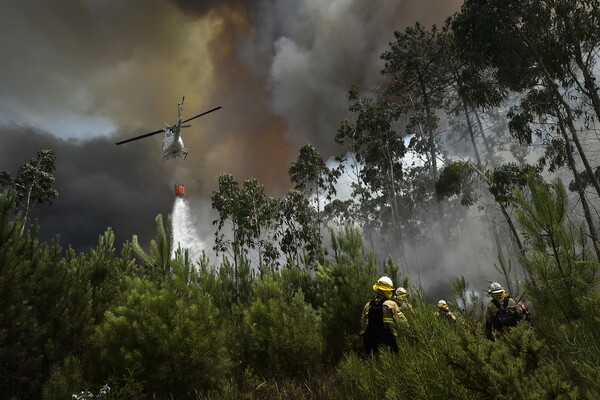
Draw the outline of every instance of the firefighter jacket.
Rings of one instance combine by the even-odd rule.
[[[392,300],[384,300],[379,294],[375,299],[383,300],[383,323],[386,330],[387,331],[397,337],[400,332],[408,332],[410,327],[407,319],[396,302]],[[368,318],[371,302],[369,302],[364,306],[361,318],[361,327],[363,332],[367,331],[368,323]]]
[[[404,298],[403,298],[399,296],[395,296],[394,299],[395,301],[398,305],[402,313],[409,312],[409,314],[413,310],[412,306],[408,301],[404,295]]]
[[[492,299],[487,305],[485,313],[485,333],[488,338],[492,338],[492,331],[503,331],[504,329],[496,327],[495,321],[501,310]],[[510,297],[506,294],[501,297],[499,296],[495,298],[503,309],[506,303],[505,309],[514,314],[515,321],[514,324],[522,318],[522,310],[515,300]]]
[[[495,302],[491,301],[487,304],[485,315],[485,320],[486,324],[491,326],[493,322],[496,315],[500,310],[494,303]],[[517,319],[521,319],[522,315],[522,311],[520,307],[515,300],[509,297],[508,303],[506,308],[512,312],[516,315]],[[504,299],[498,300],[502,305]]]
[[[451,323],[456,322],[457,318],[451,311],[443,309],[444,308],[438,308],[438,316],[441,318],[446,320]]]

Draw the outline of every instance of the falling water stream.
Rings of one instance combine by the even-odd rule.
[[[173,233],[174,245],[173,255],[177,248],[187,249],[191,260],[194,261],[198,260],[205,246],[202,240],[201,240],[195,227],[196,222],[186,199],[182,197],[176,197],[173,207],[172,214]]]

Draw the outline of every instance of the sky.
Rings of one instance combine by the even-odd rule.
[[[60,234],[60,243],[82,251],[93,246],[108,226],[115,231],[117,244],[138,235],[142,244],[155,237],[155,215],[171,213],[174,200],[173,185],[180,182],[186,186],[186,197],[199,219],[199,231],[206,234],[214,230],[210,223],[210,197],[222,172],[231,174],[240,182],[252,176],[264,184],[268,195],[283,196],[291,186],[288,177],[289,164],[297,158],[300,147],[309,142],[326,158],[343,153],[333,139],[342,119],[350,118],[346,95],[353,83],[368,91],[382,84],[380,53],[388,49],[394,33],[418,21],[427,26],[439,24],[460,8],[460,0],[239,0],[185,1],[181,0],[0,0],[0,169],[13,174],[41,149],[53,149],[57,157],[55,189],[60,193],[51,206],[40,206],[31,214],[39,220],[42,241]],[[151,131],[177,121],[177,103],[185,95],[184,119],[220,105],[222,109],[194,121],[183,137],[190,153],[186,160],[162,161],[160,146],[162,134],[116,147],[114,142]]]

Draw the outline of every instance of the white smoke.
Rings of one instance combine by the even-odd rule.
[[[201,240],[196,228],[196,219],[193,215],[187,202],[186,199],[177,197],[174,203],[172,213],[173,235],[174,242],[173,257],[177,248],[187,249],[191,260],[198,260],[206,246],[203,240]]]

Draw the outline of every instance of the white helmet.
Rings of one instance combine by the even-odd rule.
[[[402,287],[398,287],[396,290],[395,294],[398,296],[406,294],[408,294],[407,290],[406,289]]]
[[[440,300],[438,301],[438,305],[446,305],[447,303],[446,301],[442,299],[443,300]]]
[[[393,283],[391,279],[387,276],[381,276],[383,277],[379,278],[378,282],[382,282],[387,284],[393,287]]]
[[[503,287],[497,282],[492,282],[489,287],[488,292],[490,294],[500,293],[504,291]]]

